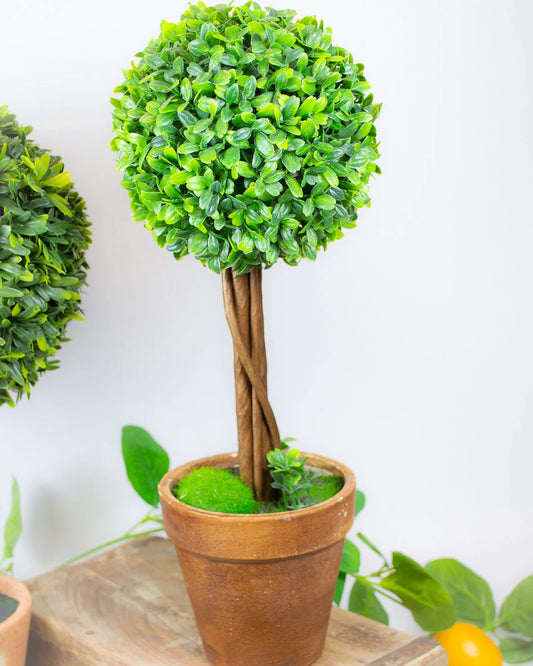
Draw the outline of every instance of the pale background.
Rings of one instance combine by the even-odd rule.
[[[321,16],[334,30],[335,40],[366,64],[366,73],[384,110],[378,123],[383,174],[372,185],[373,208],[362,212],[359,225],[314,262],[303,262],[297,270],[278,264],[264,276],[270,394],[283,436],[297,437],[300,448],[324,453],[351,465],[369,502],[357,526],[388,552],[398,549],[422,562],[442,556],[456,557],[488,579],[499,601],[533,569],[532,471],[533,467],[533,371],[532,262],[533,92],[531,87],[533,4],[527,0],[370,1],[271,0],[271,4]],[[179,0],[142,1],[1,0],[0,76],[1,99],[22,123],[35,126],[34,139],[63,157],[94,221],[84,322],[70,325],[71,340],[60,353],[61,369],[42,378],[28,399],[0,413],[0,519],[7,513],[11,475],[17,475],[22,491],[24,533],[18,548],[16,573],[22,578],[48,570],[75,554],[121,533],[145,511],[126,481],[120,453],[120,429],[127,422],[144,426],[169,450],[173,464],[235,447],[231,341],[223,315],[219,278],[190,257],[178,262],[157,247],[147,230],[130,220],[129,204],[108,146],[111,134],[109,97],[135,53],[158,33],[160,19],[177,20],[186,3]],[[399,608],[392,621],[403,629],[415,627]],[[362,568],[368,572],[374,563],[368,557]]]

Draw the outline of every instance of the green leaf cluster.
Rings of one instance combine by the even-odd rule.
[[[440,559],[426,564],[426,570],[448,590],[452,598],[456,620],[473,624],[487,632],[495,632],[500,640],[500,648],[505,662],[510,664],[527,662],[533,659],[533,575],[527,577],[519,583],[504,600],[498,613],[489,584],[473,571],[454,559]],[[505,637],[497,634],[502,630],[506,632]]]
[[[267,453],[267,459],[273,487],[281,492],[281,503],[285,510],[296,510],[309,504],[308,492],[311,486],[310,475],[305,465],[308,456],[303,456],[295,449],[289,448],[287,444],[282,444],[282,448],[275,449]]]
[[[300,509],[320,503],[334,496],[343,487],[343,479],[338,476],[320,473],[305,466],[308,456],[300,454],[298,450],[290,448],[287,443],[291,438],[283,440],[279,449],[275,449],[267,453],[268,466],[272,480],[272,488],[280,491],[281,496],[277,506],[277,511],[288,511]]]
[[[80,291],[85,282],[87,266],[84,254],[90,242],[89,223],[86,218],[84,202],[75,190],[60,158],[51,155],[28,138],[31,128],[20,126],[6,107],[0,107],[0,405],[6,403],[12,406],[24,393],[29,396],[31,388],[43,372],[57,368],[59,364],[53,357],[66,339],[66,326],[71,319],[81,319]]]
[[[381,558],[383,563],[377,571],[365,575],[361,574],[361,555],[360,546],[346,538],[340,566],[334,602],[340,604],[348,577],[354,578],[348,604],[349,610],[388,625],[388,615],[379,597],[392,600],[407,608],[422,629],[429,632],[439,632],[450,627],[456,622],[464,622],[472,624],[487,632],[507,631],[506,636],[499,636],[501,652],[505,661],[510,664],[527,662],[533,659],[533,575],[526,578],[517,585],[504,601],[498,614],[489,584],[472,570],[454,559],[444,558],[431,561],[424,567],[402,553],[394,551],[391,564],[380,550],[363,534],[359,532],[356,538]],[[356,516],[365,505],[365,495],[357,490],[356,505]]]
[[[111,147],[121,154],[116,168],[124,172],[122,183],[130,195],[134,221],[143,221],[161,247],[165,246],[178,259],[190,253],[215,272],[230,268],[240,275],[258,266],[269,267],[279,259],[295,266],[301,258],[316,259],[318,249],[343,236],[343,229],[355,227],[358,209],[369,204],[368,184],[371,174],[379,173],[375,121],[381,106],[374,103],[362,64],[355,63],[350,53],[332,43],[331,31],[314,17],[296,18],[293,10],[263,9],[253,1],[241,6],[226,5],[206,6],[201,2],[188,8],[178,23],[162,22],[160,35],[138,54],[139,60],[124,72],[124,82],[114,90],[120,96],[112,99],[114,136]]]

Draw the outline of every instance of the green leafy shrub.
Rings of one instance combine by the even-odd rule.
[[[362,69],[345,49],[332,44],[331,31],[314,17],[296,19],[294,10],[265,9],[250,1],[243,6],[198,4],[190,6],[178,24],[162,22],[160,36],[150,42],[115,91],[122,97],[112,100],[114,133],[112,148],[121,153],[117,168],[124,171],[123,184],[128,191],[135,221],[144,221],[161,247],[166,246],[177,259],[191,253],[216,273],[231,267],[239,276],[257,266],[270,267],[280,258],[294,266],[303,257],[315,260],[318,249],[343,236],[343,229],[355,227],[358,209],[369,204],[368,183],[371,173],[379,173],[375,121],[381,105],[375,105]]]
[[[272,479],[272,487],[279,490],[281,495],[278,510],[285,511],[296,510],[322,502],[334,496],[342,487],[344,482],[342,477],[320,473],[305,466],[308,456],[300,454],[298,450],[290,448],[287,442],[294,438],[287,438],[281,442],[281,448],[273,450],[267,453],[268,466]]]
[[[80,291],[86,277],[85,251],[90,243],[89,223],[86,218],[84,201],[75,190],[60,158],[51,155],[28,138],[31,128],[20,126],[6,107],[0,107],[0,405],[6,403],[14,407],[13,395],[18,399],[25,393],[30,395],[30,389],[44,371],[57,368],[60,362],[51,359],[65,340],[65,331],[69,320],[81,318]]]
[[[201,509],[226,513],[252,514],[256,512],[257,504],[252,491],[239,477],[233,474],[228,470],[205,467],[194,470],[179,482],[173,492],[177,499],[184,503]]]

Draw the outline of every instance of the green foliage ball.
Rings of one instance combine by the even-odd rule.
[[[345,49],[332,44],[331,31],[313,17],[297,19],[293,10],[264,9],[252,1],[243,6],[191,4],[178,23],[162,22],[160,35],[140,53],[138,62],[124,72],[124,82],[115,90],[121,96],[112,100],[114,134],[112,148],[121,153],[117,168],[124,171],[123,184],[128,191],[135,221],[143,221],[161,247],[166,246],[178,259],[190,253],[215,272],[230,268],[240,275],[258,266],[271,267],[279,258],[294,266],[301,258],[316,259],[318,249],[343,236],[343,229],[355,227],[358,209],[369,204],[368,185],[370,174],[379,172],[375,122],[380,106],[375,103],[362,69]]]
[[[200,509],[225,513],[251,514],[256,512],[257,504],[252,491],[239,477],[234,475],[229,470],[206,467],[202,467],[193,471],[181,480],[173,491],[178,500]]]
[[[31,128],[20,126],[6,107],[0,107],[0,404],[13,405],[25,393],[29,396],[31,388],[43,372],[57,368],[60,363],[52,358],[65,340],[65,331],[69,320],[81,318],[80,291],[86,277],[85,252],[90,242],[89,223],[86,218],[84,201],[75,190],[60,158],[51,155],[28,138]]]

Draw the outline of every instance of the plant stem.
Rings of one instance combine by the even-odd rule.
[[[510,616],[502,618],[498,618],[493,622],[487,626],[484,630],[494,632],[496,628],[497,628],[502,624],[508,619],[510,618],[508,617]]]
[[[147,515],[132,526],[125,534],[125,536],[128,535],[135,536],[133,533],[138,527],[148,522],[154,522],[158,523],[162,525],[163,523],[162,518],[160,514],[158,515],[152,516],[150,510]]]
[[[280,437],[276,420],[267,396],[267,368],[264,335],[261,268],[257,267],[247,274],[237,277],[230,268],[222,272],[222,282],[225,313],[233,340],[234,357],[236,409],[239,449],[239,472],[241,479],[251,487],[260,501],[271,501],[273,496],[266,458],[266,454],[271,450],[280,446]]]
[[[129,531],[124,535],[93,548],[83,553],[72,558],[59,566],[58,569],[66,567],[95,553],[101,550],[121,542],[134,538],[151,535],[163,531],[163,527],[160,527],[134,534]]]
[[[380,594],[386,598],[404,607],[406,607],[404,603],[400,600],[394,597],[383,591],[383,589],[378,585],[380,584],[373,584],[371,583],[374,590],[376,592]]]

